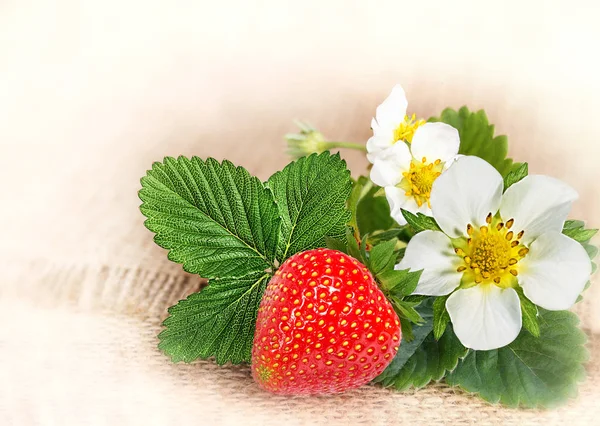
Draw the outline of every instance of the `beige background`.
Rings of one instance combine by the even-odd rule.
[[[172,366],[154,347],[167,306],[197,289],[200,281],[167,261],[165,253],[153,244],[138,210],[139,179],[154,160],[181,154],[228,158],[264,179],[287,163],[281,135],[294,129],[290,120],[303,117],[333,139],[367,141],[373,110],[397,81],[406,87],[411,111],[427,118],[447,106],[485,108],[498,133],[508,134],[511,155],[530,164],[532,173],[547,173],[565,180],[581,193],[572,215],[600,227],[599,167],[600,63],[598,59],[600,7],[593,1],[426,2],[276,1],[44,1],[0,0],[0,220],[3,225],[0,249],[0,417],[10,424],[167,424],[236,424],[240,422],[263,424],[395,424],[407,419],[417,423],[553,423],[590,424],[598,415],[600,304],[600,287],[591,288],[578,310],[593,342],[590,376],[576,401],[554,412],[504,410],[440,385],[404,395],[369,387],[337,398],[279,399],[257,392],[245,368],[218,368],[211,362]],[[367,165],[359,153],[348,153],[346,157],[356,175]]]

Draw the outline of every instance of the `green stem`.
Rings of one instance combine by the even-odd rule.
[[[326,142],[328,148],[345,148],[357,150],[361,151],[366,152],[366,145],[364,144],[349,142],[343,142],[339,141],[331,142]]]

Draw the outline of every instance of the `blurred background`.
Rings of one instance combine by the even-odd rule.
[[[360,389],[361,408],[348,398],[321,400],[316,411],[311,400],[278,400],[256,393],[247,371],[241,367],[218,369],[210,362],[172,366],[154,347],[167,307],[199,288],[200,280],[167,261],[165,252],[153,244],[138,208],[139,179],[152,164],[166,155],[227,158],[265,179],[288,162],[282,135],[295,130],[292,119],[306,119],[332,140],[367,141],[374,110],[397,82],[405,86],[410,111],[421,117],[437,116],[445,106],[485,109],[498,134],[508,134],[511,157],[529,163],[531,173],[550,174],[571,184],[581,194],[571,216],[600,228],[600,143],[600,62],[598,58],[600,5],[593,1],[416,2],[396,1],[158,1],[0,0],[0,220],[3,225],[0,249],[0,415],[9,424],[184,424],[202,420],[224,425],[240,422],[307,424],[371,420],[369,424],[388,424],[416,417],[424,421],[555,421],[592,419],[599,394],[593,379],[581,388],[581,398],[561,410],[545,413],[504,411],[440,386],[404,396],[382,390]],[[577,309],[590,336],[600,334],[600,287],[594,286]],[[355,175],[364,173],[367,162],[360,152],[343,153]],[[593,349],[590,376],[599,378],[599,354]]]

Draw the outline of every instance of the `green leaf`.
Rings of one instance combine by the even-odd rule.
[[[172,358],[173,362],[185,361],[190,362],[198,358],[207,358],[215,355],[217,363],[221,365],[229,361],[234,364],[250,361],[252,345],[258,309],[261,298],[270,276],[264,273],[255,273],[241,278],[228,278],[211,280],[209,285],[201,291],[193,294],[168,310],[170,315],[162,324],[167,328],[159,334],[159,348]]]
[[[347,253],[352,257],[358,260],[365,265],[366,259],[363,258],[362,254],[357,241],[352,230],[348,227],[346,230],[346,240],[348,251]]]
[[[399,239],[402,241],[407,241],[411,238],[404,235],[408,227],[403,227],[401,228],[392,228],[388,230],[384,231],[375,231],[375,233],[369,235],[368,241],[372,245],[376,245],[382,242],[391,240],[392,239]]]
[[[339,251],[348,254],[348,248],[346,243],[336,238],[329,237],[325,237],[326,247],[330,249]]]
[[[411,272],[408,270],[390,270],[380,273],[377,277],[383,291],[389,295],[400,298],[411,295],[416,288],[422,271]]]
[[[347,202],[351,215],[350,219],[349,224],[353,229],[358,230],[357,210],[359,202],[369,191],[373,186],[372,181],[368,178],[364,176],[360,176],[357,180],[352,182],[352,189],[349,197]]]
[[[497,169],[503,176],[510,172],[513,162],[511,159],[507,158],[508,148],[508,144],[506,136],[494,136],[494,126],[489,124],[486,114],[483,110],[472,112],[466,107],[462,107],[458,111],[448,108],[443,111],[440,117],[432,117],[427,121],[434,122],[444,122],[454,127],[458,130],[460,137],[460,143],[459,154],[468,155],[475,155],[485,160]]]
[[[591,238],[595,236],[599,229],[586,229],[584,221],[572,220],[567,220],[563,227],[563,233],[569,237],[580,243],[586,243],[591,240]]]
[[[449,296],[436,297],[433,306],[433,327],[434,337],[437,341],[444,333],[450,320],[449,314],[446,309],[446,302]]]
[[[341,160],[339,154],[331,155],[327,152],[301,158],[270,177],[266,185],[272,190],[282,218],[281,234],[277,252],[280,263],[295,253],[324,246],[326,236],[342,239],[346,231],[346,224],[350,218],[350,214],[345,205],[351,191],[350,173],[347,169],[345,161]]]
[[[197,157],[190,159],[183,157],[177,159],[166,157],[163,163],[154,163],[153,167],[141,181],[142,185],[139,195],[143,203],[140,208],[147,218],[145,226],[156,234],[154,239],[157,244],[169,251],[168,259],[182,264],[187,272],[198,274],[206,278],[241,276],[273,267],[278,240],[280,221],[272,194],[257,178],[253,177],[243,168],[226,161],[220,164],[214,159],[202,160]]]
[[[381,188],[374,185],[359,201],[357,207],[357,225],[361,235],[371,234],[377,231],[385,231],[391,228],[396,224],[390,214],[390,207],[386,197],[374,196]]]
[[[563,227],[563,234],[579,242],[583,247],[590,258],[592,269],[592,274],[596,271],[597,265],[592,261],[598,253],[598,248],[588,242],[598,233],[598,229],[586,229],[584,221],[576,220],[567,220]],[[583,299],[582,295],[578,295],[577,303]],[[584,292],[589,287],[590,283],[589,280],[584,289]]]
[[[460,358],[464,357],[468,351],[460,342],[449,325],[440,339],[436,340],[433,334],[433,317],[432,298],[428,298],[422,305],[416,308],[425,321],[420,325],[413,325],[414,340],[407,342],[403,341],[396,356],[382,374],[373,381],[398,390],[405,390],[412,387],[421,388],[433,380],[436,381],[445,376],[447,372],[455,368]]]
[[[590,259],[591,260],[595,258],[598,254],[599,250],[598,247],[588,244],[583,244],[584,248],[586,251]]]
[[[423,318],[421,317],[419,313],[415,308],[416,305],[410,302],[404,301],[396,298],[392,298],[391,300],[396,311],[399,317],[408,319],[411,323],[418,324],[424,322]]]
[[[369,259],[369,267],[372,273],[376,276],[385,270],[392,269],[395,263],[395,255],[394,251],[396,244],[396,240],[394,239],[376,245],[371,249]]]
[[[517,287],[515,290],[519,296],[521,308],[522,320],[523,327],[531,333],[535,337],[540,337],[540,327],[538,319],[538,309],[536,305],[532,302],[525,296],[521,287]]]
[[[512,407],[552,407],[564,402],[568,399],[576,396],[578,383],[586,376],[583,364],[590,357],[585,347],[586,336],[578,327],[579,320],[575,314],[567,311],[546,311],[540,308],[540,337],[536,338],[523,329],[517,339],[507,346],[496,350],[484,351],[472,351],[446,379],[449,384],[460,387],[469,392],[476,393],[484,399],[493,403],[499,402]]]
[[[528,163],[520,163],[517,167],[512,169],[504,178],[504,190],[508,189],[512,185],[518,182],[528,175]]]
[[[441,231],[441,230],[433,217],[427,216],[419,212],[416,215],[406,210],[401,209],[402,214],[407,221],[409,225],[413,228],[416,233],[426,230]]]

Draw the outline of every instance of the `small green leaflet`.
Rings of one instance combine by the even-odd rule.
[[[143,203],[140,209],[147,218],[145,225],[155,234],[155,242],[169,251],[169,259],[182,264],[185,270],[209,278],[209,285],[203,291],[193,294],[168,310],[170,315],[164,322],[166,329],[161,332],[159,347],[175,361],[186,361],[214,356],[219,364],[249,361],[257,312],[263,292],[276,266],[298,251],[322,246],[327,236],[336,237],[343,233],[349,214],[344,204],[351,187],[349,173],[339,156],[324,153],[299,160],[271,178],[267,187],[241,167],[236,167],[228,161],[220,163],[213,159],[165,158],[164,163],[156,163],[143,179],[139,195]]]
[[[444,333],[450,320],[450,318],[446,308],[446,302],[449,296],[449,295],[446,296],[436,297],[433,306],[433,327],[434,337],[437,341]]]
[[[440,339],[436,340],[433,335],[433,298],[427,298],[421,305],[416,308],[424,321],[421,325],[413,325],[412,330],[415,337],[409,342],[403,341],[395,358],[381,375],[373,381],[398,390],[405,390],[412,387],[417,388],[423,387],[432,381],[439,380],[456,367],[460,359],[466,355],[468,351],[460,342],[454,333],[450,324]]]
[[[369,268],[374,275],[376,276],[386,270],[393,270],[395,263],[394,251],[396,244],[396,240],[394,239],[379,244],[373,247],[370,252],[369,261]]]
[[[567,220],[563,227],[562,233],[582,244],[588,243],[597,233],[599,229],[586,229],[584,221],[574,220]]]
[[[324,247],[326,236],[341,238],[345,235],[346,224],[350,218],[350,213],[345,206],[351,190],[350,172],[347,170],[345,161],[341,160],[339,154],[331,155],[327,152],[304,157],[288,165],[281,171],[276,173],[267,181],[266,186],[272,190],[276,200],[282,220],[280,243],[277,253],[281,263],[291,255],[311,248]]]
[[[373,186],[373,184],[371,180],[365,176],[360,176],[358,179],[352,182],[352,188],[351,193],[348,199],[348,207],[351,213],[351,218],[348,224],[355,230],[358,230],[358,224],[357,211],[359,202],[369,191]]]
[[[563,234],[564,234],[578,242],[582,245],[589,257],[592,264],[592,273],[594,273],[596,269],[596,265],[592,260],[598,255],[598,248],[590,243],[591,238],[595,236],[598,232],[598,229],[586,229],[584,221],[574,220],[567,220],[563,227]]]
[[[522,163],[515,166],[504,178],[504,190],[508,189],[509,187],[518,182],[528,175],[528,163]]]
[[[459,154],[477,156],[485,160],[497,169],[503,176],[511,171],[513,163],[511,159],[507,158],[508,148],[508,144],[506,136],[494,136],[494,126],[489,124],[488,118],[483,110],[472,112],[466,107],[462,107],[457,111],[450,108],[443,110],[440,117],[432,117],[427,121],[434,122],[444,122],[454,127],[459,131],[460,139],[460,143]]]
[[[507,346],[496,350],[484,351],[471,351],[446,378],[449,385],[458,386],[469,392],[477,393],[484,399],[493,403],[499,402],[512,407],[552,407],[564,402],[569,398],[576,396],[578,383],[586,376],[583,364],[590,356],[585,346],[586,336],[577,326],[579,321],[576,315],[568,311],[547,311],[540,309],[540,337],[536,338],[523,329],[518,338]]]
[[[519,285],[515,289],[519,297],[521,309],[522,321],[523,328],[527,330],[535,337],[540,337],[540,327],[538,317],[538,309],[536,305],[527,298],[524,294],[523,290]]]
[[[409,225],[413,228],[416,233],[426,230],[441,231],[437,223],[434,218],[423,214],[419,212],[416,215],[406,210],[401,209],[401,213],[407,221]]]
[[[597,235],[598,229],[586,229],[584,221],[576,220],[567,220],[563,227],[563,233],[581,244],[590,258],[592,269],[592,274],[596,272],[597,266],[593,259],[598,255],[598,248],[590,243],[591,238]],[[584,289],[585,290],[590,286],[591,282],[589,280]],[[584,298],[580,295],[577,300],[577,302],[581,301]]]

